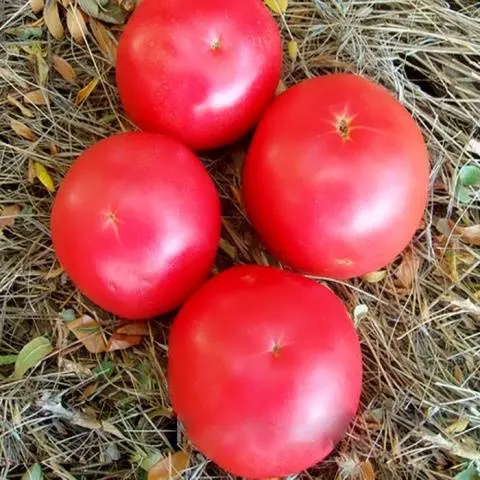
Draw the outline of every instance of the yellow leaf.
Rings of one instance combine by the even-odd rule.
[[[52,178],[47,170],[45,166],[38,162],[34,162],[35,175],[45,188],[51,193],[55,192],[55,186]]]
[[[77,75],[75,71],[68,61],[57,55],[53,55],[52,60],[54,69],[60,74],[65,81],[72,85],[77,85]]]
[[[107,345],[100,325],[92,318],[87,315],[83,315],[83,316],[67,324],[67,327],[86,348],[90,353],[101,353],[107,351]]]
[[[286,12],[288,5],[288,0],[264,0],[265,4],[275,13],[282,14]]]
[[[20,103],[20,101],[8,94],[7,99],[8,103],[18,108],[22,114],[24,116],[28,118],[32,118],[34,117],[34,113],[29,109]]]
[[[83,14],[80,9],[73,6],[68,8],[66,17],[68,29],[74,40],[78,43],[84,43],[88,31]]]
[[[32,130],[22,122],[15,120],[11,120],[10,124],[12,129],[20,136],[28,140],[33,141],[35,140],[35,136]]]
[[[445,429],[446,432],[451,434],[460,433],[466,430],[469,424],[469,419],[464,418],[456,421],[451,424],[446,428]]]
[[[294,40],[290,40],[288,43],[288,51],[290,58],[294,61],[297,59],[299,51],[298,43]]]
[[[148,471],[148,480],[173,480],[179,477],[182,472],[187,468],[190,459],[190,455],[183,451],[179,451],[161,459]]]
[[[90,27],[99,48],[102,52],[106,59],[110,61],[113,64],[115,64],[116,60],[117,47],[118,45],[117,41],[108,29],[101,23],[90,17],[89,21]]]
[[[44,0],[30,0],[30,4],[31,8],[34,13],[38,13],[42,11],[44,7]]]
[[[118,350],[124,350],[137,345],[141,344],[143,339],[143,335],[126,335],[122,334],[114,333],[111,337],[108,343],[107,350],[110,352]]]
[[[20,214],[22,208],[18,205],[9,205],[11,206],[6,206],[1,209],[0,214],[0,230],[6,227],[9,227],[14,225],[16,217]]]
[[[32,91],[25,94],[24,97],[26,102],[36,105],[47,105],[49,104],[49,100],[46,92],[40,89],[39,89]]]
[[[43,13],[45,23],[49,31],[54,38],[58,40],[64,37],[64,29],[62,23],[60,19],[58,8],[58,3],[54,0],[47,0],[44,10],[44,15]]]
[[[360,469],[361,473],[360,477],[361,479],[362,480],[375,480],[375,472],[372,465],[370,461],[366,461],[361,463]]]
[[[97,77],[95,77],[83,88],[78,92],[75,103],[78,105],[80,105],[86,101],[98,85],[100,79]]]
[[[387,271],[383,270],[378,270],[380,271],[371,272],[366,274],[363,278],[367,283],[377,283],[381,281],[386,278],[387,274]]]

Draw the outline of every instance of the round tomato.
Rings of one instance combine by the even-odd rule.
[[[125,318],[136,319],[149,318],[176,308],[208,275],[216,254],[220,229],[220,207],[217,192],[207,172],[197,157],[186,147],[174,140],[157,134],[141,133],[124,133],[101,141],[85,151],[74,163],[60,187],[54,203],[51,221],[53,245],[59,260],[69,277],[86,296],[105,309]]]
[[[329,289],[299,275],[274,268],[249,265],[235,267],[216,276],[200,288],[186,303],[174,321],[169,342],[169,363],[168,378],[172,404],[194,445],[223,468],[236,475],[251,478],[270,478],[296,473],[324,459],[344,434],[358,407],[362,380],[362,357],[357,334],[343,304]]]
[[[282,53],[280,34],[275,22],[260,0],[144,0],[130,19],[120,40],[117,62],[117,84],[122,102],[131,119],[143,130],[170,134],[195,149],[209,149],[233,142],[246,133],[259,118],[273,97],[280,77]]]
[[[264,116],[256,132],[244,166],[243,196],[248,216],[265,244],[278,258],[296,269],[333,278],[348,278],[365,274],[389,263],[406,247],[419,226],[427,201],[429,170],[428,152],[420,130],[406,109],[384,88],[362,77],[348,74],[335,74],[305,81],[280,95]]]

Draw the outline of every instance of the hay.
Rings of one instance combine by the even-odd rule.
[[[479,250],[451,234],[447,219],[460,226],[479,225],[478,194],[468,203],[459,203],[455,197],[459,168],[478,161],[472,140],[479,140],[480,74],[480,9],[477,1],[407,0],[336,1],[292,0],[284,18],[279,18],[285,39],[298,41],[299,55],[295,61],[285,53],[285,84],[330,71],[356,71],[370,76],[390,88],[411,111],[424,130],[432,157],[431,193],[424,223],[406,254],[387,269],[386,278],[374,284],[360,279],[345,283],[329,282],[358,315],[357,321],[365,355],[365,383],[361,410],[346,438],[328,460],[304,475],[308,478],[448,479],[480,459],[479,264]],[[30,161],[41,161],[58,185],[73,159],[88,145],[105,136],[130,127],[119,107],[112,76],[113,66],[90,36],[87,44],[77,45],[69,38],[55,41],[41,25],[29,25],[37,19],[24,0],[5,0],[0,7],[0,208],[17,204],[23,207],[13,226],[5,227],[0,242],[0,355],[15,354],[33,337],[43,334],[51,339],[56,351],[21,381],[9,380],[12,367],[0,366],[0,478],[13,478],[38,461],[48,478],[143,478],[146,465],[160,455],[188,445],[169,409],[165,380],[167,321],[154,324],[155,332],[138,348],[103,356],[91,356],[66,331],[60,312],[66,308],[98,318],[108,331],[115,321],[81,297],[58,269],[50,243],[48,222],[52,195],[28,174]],[[224,205],[224,234],[217,267],[221,269],[238,262],[275,263],[262,249],[243,216],[238,202],[239,168],[244,146],[240,145],[233,151],[221,152],[205,161],[217,181]],[[194,452],[188,473],[193,478],[225,478],[225,474]],[[78,86],[71,86],[51,67],[54,54],[70,62],[78,76]],[[25,104],[21,94],[38,89],[41,76],[50,101],[48,106]],[[79,89],[98,77],[98,86],[82,106],[75,103]],[[33,131],[35,141],[24,139],[11,129],[12,120],[21,121]],[[32,118],[25,117],[15,99],[30,110]]]

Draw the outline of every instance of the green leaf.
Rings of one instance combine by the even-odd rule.
[[[35,464],[25,472],[23,476],[22,475],[21,480],[42,480],[43,478],[43,474],[41,466],[39,464]]]
[[[17,355],[1,355],[0,358],[0,366],[11,365],[15,363],[17,358]]]
[[[37,40],[41,38],[44,32],[43,28],[39,27],[23,27],[19,28],[12,28],[6,32],[17,37],[19,41]]]
[[[459,183],[458,182],[455,193],[455,198],[456,198],[458,202],[465,204],[469,204],[471,201],[472,196],[470,190],[466,187]]]
[[[92,17],[107,23],[118,24],[123,24],[127,16],[127,12],[119,6],[115,0],[78,0],[80,6],[83,11]]]
[[[461,169],[459,173],[459,181],[462,185],[467,186],[475,186],[480,184],[480,168],[474,165],[464,165]]]
[[[75,320],[76,319],[76,315],[74,310],[72,309],[63,309],[60,314],[62,319],[66,322],[70,322]]]
[[[93,371],[94,374],[100,376],[100,375],[104,375],[106,377],[110,377],[114,370],[114,365],[112,361],[110,360],[106,360],[98,365]]]
[[[28,370],[38,365],[42,359],[52,352],[53,348],[49,340],[44,337],[37,337],[22,348],[17,357],[15,364],[14,379],[21,379]]]
[[[458,474],[454,477],[454,480],[480,480],[480,476],[478,471],[474,463],[471,463],[465,470]]]

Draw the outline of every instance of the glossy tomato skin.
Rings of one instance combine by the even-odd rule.
[[[206,279],[213,263],[219,239],[220,223],[220,210],[217,192],[207,172],[197,157],[186,147],[174,140],[158,134],[140,133],[123,133],[103,140],[88,149],[76,160],[67,174],[57,194],[52,211],[51,228],[54,248],[59,260],[70,278],[85,295],[106,310],[125,318],[134,319],[149,318],[178,307],[196,287]]]
[[[133,121],[144,130],[169,134],[195,149],[201,150],[214,148],[231,143],[246,133],[256,122],[272,99],[280,78],[282,58],[282,49],[279,31],[275,22],[260,0],[161,0],[144,0],[128,22],[119,44],[117,62],[117,84],[124,107]]]
[[[257,129],[244,166],[243,196],[247,213],[266,246],[279,258],[296,269],[323,276],[344,279],[365,274],[389,263],[407,246],[419,226],[427,201],[429,170],[428,152],[420,130],[406,109],[384,88],[362,77],[348,74],[334,74],[305,81],[280,95],[264,116]]]
[[[357,334],[342,302],[328,289],[298,274],[267,267],[247,265],[232,268],[218,275],[202,286],[183,307],[173,324],[169,341],[169,386],[172,404],[194,445],[223,468],[236,475],[249,478],[270,478],[296,473],[320,461],[328,455],[345,432],[358,407],[362,380],[362,358]]]

